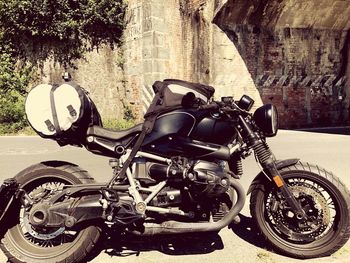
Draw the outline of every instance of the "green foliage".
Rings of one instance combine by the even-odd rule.
[[[133,114],[131,108],[127,106],[123,103],[124,105],[124,115],[123,119],[116,120],[114,119],[103,119],[103,127],[114,130],[124,130],[132,127],[136,124],[134,115]]]
[[[34,136],[38,134],[29,126],[24,126],[24,128],[18,123],[13,123],[11,124],[0,124],[0,135],[21,135]]]
[[[112,47],[119,44],[124,26],[124,16],[126,5],[124,0],[0,0],[0,122],[0,134],[16,132],[26,126],[24,107],[24,96],[28,90],[29,84],[33,82],[34,73],[38,66],[42,66],[45,59],[52,58],[65,66],[74,66],[74,60],[84,57],[84,53],[103,44],[108,44]]]
[[[127,121],[135,121],[135,117],[132,110],[129,106],[124,103],[123,102],[124,108],[124,119]]]
[[[120,43],[120,39],[124,26],[124,21],[125,5],[123,0],[37,0],[33,1],[29,0],[0,0],[0,32],[3,32],[3,41],[13,47],[16,47],[13,54],[18,58],[29,60],[34,63],[40,63],[49,57],[53,57],[57,61],[64,64],[69,65],[76,59],[83,57],[84,53],[94,47],[97,47],[103,43],[112,45]]]
[[[123,119],[119,120],[111,119],[104,119],[103,122],[103,127],[108,129],[117,130],[124,130],[130,128],[135,125],[135,121],[132,119],[127,120]]]
[[[33,79],[34,76],[31,65],[27,63],[17,64],[15,60],[11,55],[11,50],[7,47],[3,46],[0,50],[0,125],[1,123],[0,133],[13,133],[23,128],[26,124],[24,108],[24,95],[29,84]]]
[[[0,49],[0,96],[4,96],[13,94],[14,95],[16,94],[11,91],[16,91],[20,94],[24,95],[26,93],[29,84],[33,77],[33,66],[29,63],[17,63],[13,57],[10,50],[6,49]]]

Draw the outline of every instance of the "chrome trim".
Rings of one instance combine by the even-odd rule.
[[[138,156],[145,157],[151,159],[157,160],[158,161],[167,163],[171,163],[171,160],[163,157],[161,157],[157,155],[144,152],[140,151],[135,155]]]

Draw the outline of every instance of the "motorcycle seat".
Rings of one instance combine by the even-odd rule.
[[[100,126],[95,125],[88,128],[87,132],[87,136],[93,136],[103,138],[109,140],[117,141],[129,136],[132,135],[139,133],[142,131],[143,123],[136,125],[133,127],[125,130],[117,131],[109,129],[104,128]]]

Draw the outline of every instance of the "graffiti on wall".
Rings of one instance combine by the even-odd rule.
[[[125,20],[127,26],[124,32],[124,36],[126,41],[129,41],[141,38],[142,34],[142,22],[141,24],[142,16],[142,9],[141,5],[137,5],[139,6],[132,6],[126,9]]]
[[[147,2],[146,1],[143,5],[143,16],[142,31],[143,33],[147,32],[152,31],[152,17],[151,8],[151,4]]]
[[[142,5],[132,6],[128,7],[125,16],[126,28],[124,32],[125,41],[131,41],[137,39],[142,38],[142,34],[145,32],[151,31],[152,29],[151,5],[149,3],[145,3]]]
[[[318,94],[322,94],[328,96],[337,95],[343,93],[346,80],[345,76],[339,78],[335,75],[301,76],[279,75],[281,76],[274,75],[265,74],[261,75],[258,75],[255,81],[256,85],[260,88],[267,88],[272,86],[291,87],[309,87],[310,89],[311,95]]]

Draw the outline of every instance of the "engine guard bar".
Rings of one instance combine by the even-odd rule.
[[[213,232],[218,231],[225,227],[229,225],[243,208],[245,203],[245,192],[243,188],[239,182],[231,178],[230,180],[230,184],[235,190],[237,194],[237,201],[227,214],[220,220],[216,222],[192,223],[187,223],[175,221],[167,221],[160,224],[152,223],[144,223],[144,229],[142,232],[138,231],[133,231],[132,233],[137,235],[146,236],[151,236],[159,234],[176,234],[198,232]]]
[[[4,181],[0,188],[0,222],[1,224],[2,220],[6,214],[7,211],[11,205],[14,199],[16,199],[17,191],[18,193],[19,186],[18,182],[13,178],[9,178]]]

